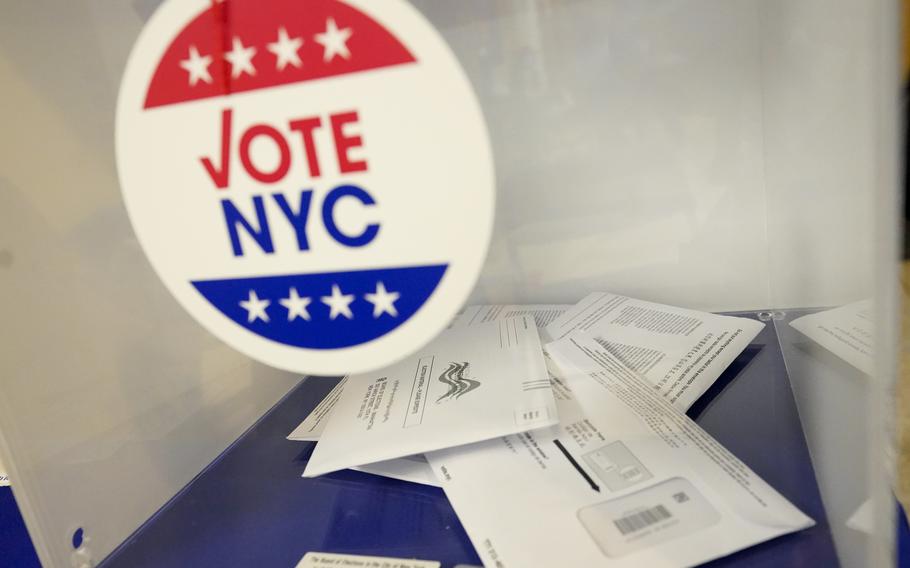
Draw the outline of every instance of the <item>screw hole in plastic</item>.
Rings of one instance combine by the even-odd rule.
[[[81,547],[83,543],[83,535],[84,533],[83,528],[79,527],[73,532],[72,539],[72,545],[75,550]]]

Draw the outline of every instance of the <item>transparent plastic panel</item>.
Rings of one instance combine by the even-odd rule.
[[[475,293],[476,301],[512,303],[571,302],[599,288],[702,309],[758,309],[768,304],[765,199],[763,188],[762,74],[760,2],[741,0],[729,2],[697,1],[652,3],[587,1],[554,2],[530,0],[443,2],[428,0],[414,2],[441,30],[467,70],[483,106],[494,146],[499,210],[488,261]]]
[[[837,556],[844,566],[887,565],[891,524],[882,408],[893,368],[894,261],[896,254],[895,80],[888,72],[897,31],[888,26],[897,10],[890,2],[786,0],[412,0],[446,39],[470,78],[484,112],[495,155],[498,206],[493,242],[471,303],[571,304],[598,290],[699,310],[739,312],[766,325],[736,372],[697,408],[700,425],[721,433],[771,464],[808,445],[810,490],[820,493]],[[75,558],[100,561],[149,518],[299,380],[254,363],[203,332],[166,293],[136,242],[120,198],[113,158],[113,115],[120,75],[133,40],[158,2],[151,0],[115,4],[96,1],[2,3],[0,25],[1,122],[12,135],[0,139],[0,291],[5,299],[0,344],[0,450],[41,557],[53,565],[69,565],[74,531],[83,527],[89,544]],[[877,346],[868,368],[791,324],[795,319],[863,301]],[[876,488],[870,533],[846,523]],[[792,441],[773,438],[795,398],[799,409]],[[781,482],[798,489],[806,464],[780,465]],[[749,419],[773,434],[761,439],[743,426]]]
[[[121,70],[148,8],[144,3],[60,2],[4,2],[0,11],[0,82],[3,86],[0,118],[5,134],[0,142],[0,289],[4,298],[0,337],[0,453],[14,483],[15,494],[43,562],[50,566],[71,566],[74,533],[81,528],[85,545],[73,560],[97,562],[128,537],[290,389],[300,379],[256,364],[202,331],[171,298],[149,266],[133,234],[120,195],[113,158],[113,116]]]
[[[825,1],[767,2],[763,8],[763,71],[765,159],[765,191],[767,195],[770,305],[777,308],[773,321],[786,362],[838,554],[844,566],[878,566],[893,561],[895,501],[891,489],[891,418],[895,360],[895,323],[899,315],[896,268],[899,257],[897,222],[899,212],[896,132],[901,121],[896,100],[900,89],[897,6],[889,2],[845,2],[832,11]]]
[[[431,18],[448,24],[443,30],[464,61],[484,104],[495,145],[500,209],[488,264],[475,293],[477,303],[573,303],[595,289],[705,310],[756,310],[778,336],[839,558],[844,566],[882,565],[890,560],[893,506],[888,471],[886,424],[893,359],[897,246],[896,109],[897,80],[895,4],[888,2],[804,2],[501,2],[470,7],[418,3]],[[789,324],[797,318],[846,305],[838,314],[860,320],[852,350],[865,350],[874,334],[885,347],[849,363]]]

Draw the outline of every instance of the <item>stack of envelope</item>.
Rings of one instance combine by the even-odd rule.
[[[693,566],[815,524],[684,414],[761,330],[763,324],[752,319],[711,314],[605,293],[593,293],[574,305],[500,305],[467,307],[444,333],[413,356],[380,371],[346,377],[287,438],[318,442],[303,475],[308,478],[347,468],[442,487],[486,566],[528,568],[562,566],[668,567]]]

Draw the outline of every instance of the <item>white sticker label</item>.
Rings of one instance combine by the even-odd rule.
[[[479,106],[458,62],[433,27],[405,1],[331,0],[166,0],[150,20],[131,53],[120,89],[116,120],[116,157],[124,200],[136,234],[157,273],[182,306],[207,329],[243,353],[277,367],[305,373],[334,374],[365,371],[388,365],[421,347],[447,325],[474,285],[489,244],[494,203],[492,154]]]
[[[295,568],[329,568],[333,567],[356,568],[440,568],[441,564],[437,561],[432,561],[396,558],[327,553],[321,552],[307,552]]]
[[[634,493],[583,508],[578,511],[578,518],[606,556],[618,557],[702,530],[720,521],[720,515],[710,503],[688,480],[678,477],[667,480]]]

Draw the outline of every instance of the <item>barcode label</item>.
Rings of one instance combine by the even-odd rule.
[[[633,492],[581,508],[577,514],[578,519],[606,556],[614,559],[657,547],[664,543],[702,531],[721,522],[721,515],[693,484],[684,478],[674,477]],[[606,457],[614,457],[614,462],[629,463],[619,459],[622,455],[613,448],[606,447],[598,450]],[[614,482],[621,479],[617,476],[613,476]],[[641,466],[642,472],[651,475]]]
[[[616,527],[622,535],[626,535],[630,533],[638,531],[672,517],[672,514],[662,504],[618,519],[613,521]]]
[[[629,480],[637,478],[642,474],[639,468],[634,466],[626,468],[619,473],[624,479]]]

